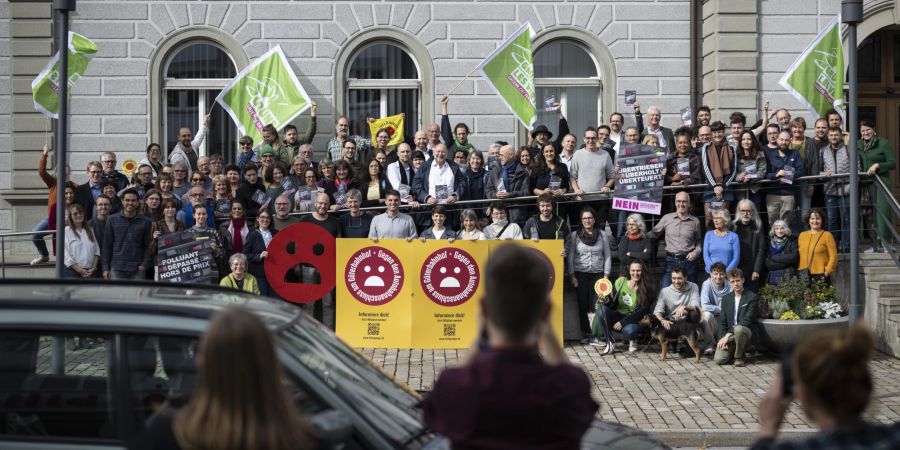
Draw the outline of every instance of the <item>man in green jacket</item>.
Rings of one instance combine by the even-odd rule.
[[[719,332],[719,339],[713,361],[720,365],[725,365],[734,358],[734,366],[739,367],[745,366],[745,351],[751,339],[756,328],[758,309],[758,297],[754,292],[744,289],[744,275],[740,268],[735,268],[728,272],[728,281],[734,291],[722,297]]]
[[[860,139],[857,144],[861,168],[870,175],[878,175],[889,189],[892,185],[890,173],[896,166],[896,162],[891,145],[888,141],[877,136],[872,122],[868,120],[861,120],[860,125]],[[874,208],[864,208],[863,218],[868,222],[863,229],[872,230],[873,214],[877,234],[886,240],[893,235],[890,230],[891,223],[883,218],[879,211],[888,217],[893,217],[886,196],[879,191],[875,186],[871,185],[870,195]],[[880,251],[877,237],[872,235],[870,230],[870,236],[874,248],[868,251]]]

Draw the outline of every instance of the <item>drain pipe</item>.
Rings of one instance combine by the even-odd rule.
[[[693,122],[697,113],[697,109],[701,106],[702,62],[701,58],[702,46],[702,0],[691,0],[690,4],[690,105],[692,116],[692,125],[696,126]]]

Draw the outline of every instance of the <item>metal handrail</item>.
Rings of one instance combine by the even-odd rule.
[[[888,223],[893,223],[893,217],[900,217],[900,205],[890,189],[879,176],[872,176],[876,189],[885,196],[891,209],[893,210],[893,216],[888,215],[888,212],[877,209],[877,201],[874,207],[875,213],[879,215]],[[888,245],[888,236],[880,236],[876,225],[875,232],[883,242],[884,247],[897,267],[900,268],[900,250]],[[900,235],[894,227],[888,227],[889,230],[896,242],[900,242]]]
[[[592,197],[603,196],[610,197],[614,196],[614,189],[607,193],[596,191],[582,194],[568,193],[554,198],[558,199],[566,199],[565,203],[578,202],[577,196]],[[709,188],[708,184],[702,183],[691,185],[675,186],[669,185],[662,188],[663,192],[670,191],[694,191]],[[761,179],[748,183],[732,182],[728,189],[765,185],[775,185],[781,183],[776,180]],[[797,177],[793,180],[798,181],[840,179],[850,177],[849,173],[833,174],[829,176],[821,175],[813,175]],[[502,199],[476,199],[474,200],[463,200],[452,202],[451,206],[484,204],[485,206]],[[523,203],[535,201],[539,196],[531,195],[529,196],[512,197],[501,200],[507,203]],[[400,210],[427,211],[432,205],[420,203],[418,210],[407,204],[401,204]],[[372,206],[370,207],[361,207],[359,211],[384,211],[387,206]],[[314,211],[293,211],[288,215],[298,217],[313,214]],[[328,212],[333,213],[349,212],[349,209],[339,209]],[[867,173],[861,172],[859,177],[870,177]],[[593,201],[589,199],[580,201]]]

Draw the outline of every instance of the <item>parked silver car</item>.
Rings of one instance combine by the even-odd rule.
[[[50,281],[40,284],[30,281],[0,283],[0,449],[58,449],[123,448],[163,407],[183,405],[198,383],[194,360],[198,339],[216,312],[230,305],[241,304],[264,320],[278,339],[278,354],[285,368],[285,383],[299,410],[310,416],[323,448],[368,449],[450,449],[450,441],[431,432],[422,421],[419,394],[390,378],[379,368],[290,303],[211,287],[108,282],[96,284]],[[630,443],[625,448],[641,449],[668,448],[640,431],[598,420],[584,439],[583,448],[608,448],[613,442]]]

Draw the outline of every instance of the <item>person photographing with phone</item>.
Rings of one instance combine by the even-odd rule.
[[[551,327],[550,277],[548,265],[536,251],[510,242],[491,253],[485,271],[484,297],[481,302],[480,315],[481,332],[460,367],[446,369],[437,380],[431,393],[423,402],[424,420],[432,430],[449,438],[454,448],[577,449],[598,408],[590,393],[591,382],[584,371],[570,364]]]
[[[863,325],[855,325],[846,330],[822,330],[811,334],[799,344],[759,404],[760,435],[752,450],[777,449],[900,449],[900,423],[887,425],[866,423],[861,416],[872,398],[873,380],[868,364],[874,349],[874,337]],[[776,442],[779,428],[793,398],[797,398],[808,416],[820,428],[820,433],[804,441]]]

